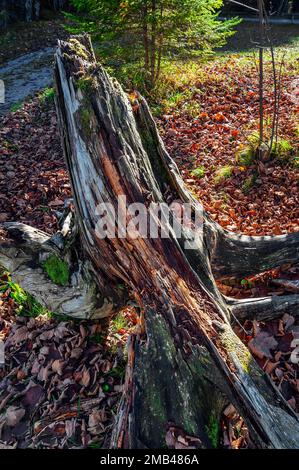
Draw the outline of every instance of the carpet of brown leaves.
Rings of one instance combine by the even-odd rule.
[[[63,208],[64,200],[70,196],[70,186],[63,158],[60,140],[57,127],[57,120],[54,105],[44,106],[36,97],[32,102],[26,103],[22,109],[3,118],[0,130],[0,223],[9,220],[14,220],[31,225],[44,230],[49,233],[53,233],[58,228],[55,213]]]
[[[6,363],[1,372],[0,389],[0,410],[4,411],[0,424],[0,440],[5,447],[70,447],[105,446],[122,386],[119,365],[124,365],[123,346],[130,328],[137,322],[132,311],[125,312],[129,319],[128,328],[116,332],[99,322],[60,321],[44,318],[27,318],[17,315],[15,302],[6,291],[0,298],[0,339],[6,340]],[[258,104],[254,64],[244,70],[235,58],[233,64],[213,64],[207,72],[210,81],[196,83],[192,99],[200,104],[201,112],[193,118],[184,110],[183,102],[172,114],[161,117],[160,124],[166,145],[178,164],[186,182],[203,203],[212,217],[228,229],[249,234],[276,234],[298,230],[298,171],[289,165],[281,165],[273,161],[264,165],[254,186],[247,195],[242,190],[243,182],[255,172],[254,168],[240,168],[235,162],[235,150],[245,139],[246,134],[256,127]],[[71,192],[62,154],[53,104],[43,105],[37,97],[21,109],[3,119],[0,132],[0,221],[17,220],[37,227],[52,234],[57,228],[56,211],[60,211]],[[248,323],[237,332],[248,345],[262,367],[270,375],[292,407],[299,411],[298,367],[290,363],[291,343],[295,333],[299,327],[293,317],[285,316],[278,320],[264,324]],[[224,447],[239,448],[250,446],[246,425],[233,408],[225,409],[221,426],[221,442]],[[256,296],[272,293],[271,280],[281,274],[277,271],[249,280],[249,284],[240,286],[238,280],[227,280],[219,286],[228,295],[237,297]],[[296,110],[290,92],[294,78],[294,70],[290,67],[284,79],[284,88],[281,109],[283,135],[296,144],[293,114]],[[231,177],[216,184],[214,180],[215,170],[224,165],[232,165],[234,169]],[[199,180],[191,176],[190,171],[200,165],[205,168],[205,177]],[[268,351],[261,350],[260,339],[266,335],[270,339]],[[168,435],[174,447],[181,434],[174,431]],[[296,280],[297,273],[286,268],[284,275]],[[271,99],[268,87],[266,97],[266,109],[271,110]]]
[[[0,340],[5,342],[5,364],[0,367],[0,448],[71,448],[104,447],[108,445],[114,418],[122,391],[126,361],[125,354],[125,345],[128,337],[137,320],[135,312],[127,307],[121,314],[126,323],[119,328],[111,321],[74,321],[70,319],[60,320],[43,315],[34,318],[18,315],[18,305],[11,297],[9,288],[0,293]],[[0,285],[5,282],[5,274],[1,274]]]

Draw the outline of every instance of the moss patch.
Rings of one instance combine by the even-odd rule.
[[[211,414],[209,418],[208,424],[206,427],[206,431],[211,442],[213,448],[217,448],[218,447],[219,437],[219,424],[217,420],[214,415],[215,414]]]
[[[64,286],[68,283],[69,279],[69,272],[68,265],[62,260],[56,256],[55,255],[51,255],[43,264],[43,268],[53,283]]]
[[[69,39],[69,42],[71,50],[78,56],[86,60],[90,59],[89,58],[88,52],[84,45],[82,45],[76,38],[73,38]]]
[[[224,333],[221,334],[221,341],[225,348],[227,352],[235,354],[244,372],[248,374],[252,373],[252,367],[254,364],[252,357],[249,351],[240,341],[234,334],[234,333],[226,329]]]

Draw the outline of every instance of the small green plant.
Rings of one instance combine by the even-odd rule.
[[[108,383],[104,383],[102,386],[102,389],[104,393],[108,393],[111,389],[110,385]]]
[[[69,280],[69,272],[68,265],[62,260],[56,256],[52,255],[43,263],[43,267],[45,271],[48,275],[52,282],[58,285],[62,285],[63,286],[67,284]]]
[[[45,88],[39,95],[39,99],[42,105],[47,105],[54,102],[55,95],[55,91],[54,88]]]
[[[50,207],[41,205],[40,207],[39,205],[39,210],[43,212],[48,213],[51,211]]]
[[[89,444],[88,443],[88,447],[92,449],[101,449],[102,447],[102,443],[98,442],[93,442]]]
[[[250,289],[254,287],[254,283],[251,281],[246,279],[242,279],[241,282],[241,286],[245,288],[246,289]]]
[[[199,179],[203,177],[204,177],[205,173],[205,168],[202,166],[200,166],[191,171],[191,175]]]
[[[231,166],[227,165],[220,168],[215,172],[214,180],[216,184],[220,183],[222,181],[231,177],[233,173],[233,166]]]
[[[171,112],[175,109],[179,107],[185,99],[185,94],[179,91],[174,91],[165,99],[163,103],[165,112]]]
[[[18,306],[16,313],[19,315],[36,318],[41,315],[48,315],[48,310],[38,303],[31,295],[27,293],[17,284],[11,281],[9,275],[8,277],[9,280],[3,283],[0,288],[0,292],[6,292],[9,288],[9,297],[15,301]]]
[[[295,169],[299,169],[299,155],[297,156],[295,156],[293,160],[293,165]]]
[[[26,300],[27,302],[28,296],[22,288],[17,284],[12,282],[13,281],[8,281],[7,284],[7,288],[11,289],[10,290],[10,297],[16,301],[20,306],[24,304],[25,304]]]
[[[4,148],[11,151],[18,152],[19,150],[19,146],[16,144],[14,144],[6,140],[5,139],[2,143],[3,148]]]
[[[191,99],[189,99],[182,107],[182,111],[183,111],[193,118],[195,118],[200,114],[201,110],[201,106],[198,101],[195,101]]]
[[[111,325],[112,329],[113,332],[117,332],[122,329],[128,327],[128,324],[126,319],[123,315],[122,313],[118,313],[111,321]]]

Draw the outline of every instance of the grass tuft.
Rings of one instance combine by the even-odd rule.
[[[216,184],[218,184],[226,179],[230,178],[232,176],[233,172],[233,166],[228,165],[220,168],[215,172],[214,180]]]
[[[55,95],[55,91],[54,88],[45,88],[39,95],[39,99],[42,105],[46,105],[50,104],[54,102]]]
[[[191,171],[191,175],[199,179],[204,177],[205,173],[205,168],[202,166],[200,166]]]

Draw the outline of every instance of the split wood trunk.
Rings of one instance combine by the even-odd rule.
[[[215,277],[242,276],[267,270],[285,263],[297,262],[299,258],[299,234],[275,237],[248,237],[229,233],[212,221],[185,187],[176,165],[166,151],[146,102],[141,96],[127,96],[117,82],[97,63],[88,36],[81,36],[59,44],[55,60],[56,101],[63,146],[74,197],[74,222],[66,220],[60,232],[51,238],[20,224],[5,224],[6,237],[0,246],[0,263],[8,267],[16,279],[46,305],[55,303],[57,309],[79,317],[96,318],[107,316],[134,299],[140,314],[139,330],[131,337],[128,347],[128,363],[124,390],[111,442],[113,448],[165,448],[167,431],[170,426],[180,427],[189,435],[196,436],[200,447],[208,448],[216,445],[219,421],[224,407],[232,402],[247,423],[252,441],[258,448],[299,448],[299,422],[297,416],[233,331],[231,325],[235,319],[259,314],[260,304],[265,318],[275,317],[286,310],[271,299],[251,300],[242,304],[222,296],[215,283]],[[148,208],[152,202],[190,204],[194,212],[203,211],[203,231],[195,246],[190,250],[190,227],[183,227],[180,237],[170,228],[169,238],[114,237],[101,239],[98,235],[99,204],[106,203],[117,213],[119,196],[126,197],[126,204],[141,203]],[[50,252],[68,263],[71,275],[67,285],[59,288],[48,280],[41,267]],[[290,307],[294,313],[298,301],[297,294],[292,294]],[[288,307],[288,300],[284,299],[284,306]]]

